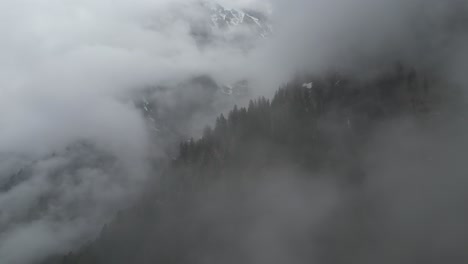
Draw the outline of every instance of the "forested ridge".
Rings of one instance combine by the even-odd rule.
[[[267,242],[252,242],[253,230],[260,230],[271,222],[260,221],[258,212],[269,209],[270,203],[264,206],[257,194],[264,191],[263,185],[271,179],[279,183],[289,182],[330,181],[339,185],[341,190],[357,190],[370,178],[362,164],[362,157],[374,131],[387,121],[409,116],[422,121],[437,111],[442,98],[434,88],[436,82],[427,76],[399,65],[392,70],[369,80],[333,73],[322,76],[300,76],[279,88],[272,99],[260,98],[253,100],[245,107],[236,107],[227,114],[218,117],[214,126],[206,128],[203,136],[199,139],[191,139],[180,143],[179,155],[158,178],[136,205],[119,213],[114,220],[104,227],[98,237],[81,248],[64,256],[53,256],[41,264],[193,263],[259,263],[266,260],[257,258],[247,249],[261,247]],[[309,263],[313,257],[322,263],[353,263],[355,257],[347,258],[345,252],[358,255],[370,247],[365,228],[344,228],[348,223],[342,223],[339,219],[331,222],[326,231],[314,233],[308,224],[298,231],[290,228],[281,231],[281,237],[285,236],[289,239],[287,252],[295,257],[296,263]],[[360,205],[345,214],[358,226],[364,225],[374,210],[370,205]],[[273,192],[273,203],[282,203],[283,191]],[[301,216],[294,215],[288,220],[288,210],[278,218],[286,217],[286,222],[294,222]],[[309,202],[312,206],[318,201],[302,199],[306,209]],[[322,249],[319,253],[308,249],[317,246]],[[275,212],[270,218],[277,217]]]

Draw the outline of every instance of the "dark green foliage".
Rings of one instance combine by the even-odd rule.
[[[199,141],[190,140],[181,144],[179,158],[175,161],[176,166],[189,166],[203,168],[219,165],[223,167],[245,165],[252,161],[258,166],[261,162],[270,163],[276,159],[281,160],[287,157],[290,162],[320,170],[332,162],[342,162],[350,156],[354,156],[357,150],[353,147],[362,145],[373,126],[386,119],[404,115],[424,114],[428,112],[430,99],[427,79],[418,78],[414,71],[404,72],[401,67],[397,67],[394,73],[383,76],[372,82],[360,82],[335,74],[322,79],[314,78],[312,89],[302,85],[305,80],[298,79],[279,88],[271,102],[263,97],[249,102],[248,107],[234,108],[226,119],[222,114],[217,120],[214,129],[208,129]],[[335,147],[342,147],[350,153],[341,152],[341,156],[349,154],[348,157],[337,156]],[[344,142],[350,146],[337,146],[337,140]]]
[[[358,184],[366,179],[360,167],[360,153],[373,129],[385,120],[405,115],[425,115],[436,105],[435,97],[430,88],[430,80],[419,76],[412,70],[404,70],[402,66],[396,66],[395,71],[370,81],[362,81],[332,73],[324,78],[310,77],[296,79],[280,88],[271,100],[262,97],[251,101],[247,107],[235,107],[227,116],[221,115],[217,118],[214,128],[206,128],[203,137],[197,140],[191,139],[181,143],[179,155],[156,187],[131,209],[118,215],[113,222],[104,228],[98,239],[74,253],[43,262],[49,264],[190,263],[204,263],[202,257],[206,254],[216,259],[217,254],[236,256],[232,263],[246,263],[237,244],[230,240],[234,235],[220,237],[216,225],[210,221],[228,222],[233,224],[221,227],[223,231],[230,230],[235,234],[241,229],[243,220],[236,212],[237,206],[223,216],[223,220],[206,219],[202,221],[194,216],[193,199],[208,186],[222,179],[229,182],[231,188],[242,194],[242,189],[236,189],[236,182],[261,177],[269,177],[267,172],[287,164],[287,168],[299,168],[309,177],[321,171],[331,171],[345,182]]]

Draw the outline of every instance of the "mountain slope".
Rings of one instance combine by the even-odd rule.
[[[121,213],[103,229],[98,239],[85,246],[81,250],[43,262],[47,264],[97,263],[262,263],[272,257],[295,263],[307,263],[317,257],[324,263],[348,263],[349,259],[339,259],[348,250],[371,251],[365,241],[371,238],[366,221],[372,221],[376,208],[358,194],[369,179],[363,153],[372,136],[382,124],[396,118],[412,116],[421,120],[429,119],[439,104],[431,82],[413,71],[397,69],[368,83],[334,73],[323,78],[309,77],[299,78],[279,89],[271,101],[263,98],[251,102],[247,108],[234,108],[227,117],[220,116],[213,129],[207,128],[202,138],[181,143],[179,155],[164,175],[132,209]],[[347,196],[345,208],[335,207],[337,196]],[[323,247],[320,253],[311,253],[318,246]],[[348,223],[339,222],[341,218],[349,219]]]

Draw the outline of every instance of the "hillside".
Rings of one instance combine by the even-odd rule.
[[[51,258],[41,264],[156,263],[307,263],[316,258],[322,263],[357,263],[362,256],[372,256],[372,221],[376,219],[376,207],[371,199],[366,198],[365,188],[371,176],[365,162],[370,144],[378,130],[393,120],[411,118],[423,124],[437,112],[443,98],[435,88],[436,82],[409,69],[397,65],[392,71],[367,81],[334,73],[322,77],[312,76],[297,77],[289,83],[279,88],[272,99],[261,98],[251,101],[248,107],[236,107],[227,115],[218,117],[214,128],[206,128],[203,138],[189,140],[180,144],[179,156],[169,165],[162,178],[154,180],[154,184],[134,207],[118,214],[113,221],[103,228],[98,238],[75,252]],[[335,201],[344,197],[346,202],[336,207]],[[410,256],[401,255],[402,260]]]

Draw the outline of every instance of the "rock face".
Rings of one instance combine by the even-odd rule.
[[[242,48],[247,49],[253,45],[256,40],[267,38],[273,31],[268,19],[268,16],[259,11],[253,10],[242,10],[225,8],[219,4],[212,2],[206,1],[200,3],[201,10],[204,14],[199,20],[191,21],[191,33],[198,45],[203,46],[219,42],[236,45]]]
[[[213,28],[220,29],[228,29],[233,27],[244,26],[249,28],[263,38],[267,36],[272,33],[272,27],[268,23],[267,17],[261,13],[256,11],[229,9],[227,9],[222,6],[218,4],[208,4],[211,12],[211,24]]]

